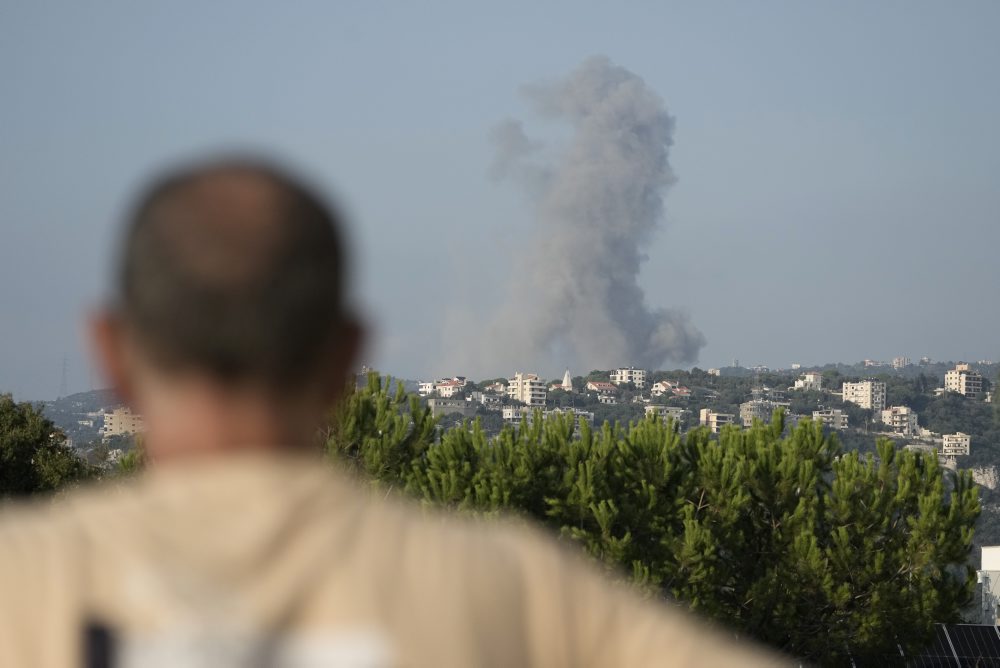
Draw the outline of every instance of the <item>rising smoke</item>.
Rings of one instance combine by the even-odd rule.
[[[673,123],[661,99],[639,77],[602,56],[588,59],[564,81],[525,88],[524,92],[537,114],[567,124],[572,132],[568,144],[553,154],[541,143],[528,137],[520,121],[508,120],[492,132],[497,155],[491,171],[495,177],[515,182],[525,189],[534,211],[537,225],[528,247],[517,259],[506,301],[491,329],[477,366],[494,370],[552,370],[565,365],[581,371],[632,364],[655,370],[668,361],[685,363],[694,362],[706,339],[683,313],[670,309],[650,309],[637,281],[646,246],[663,219],[663,195],[673,180],[667,153],[672,143]],[[662,297],[668,286],[659,286],[655,296]]]

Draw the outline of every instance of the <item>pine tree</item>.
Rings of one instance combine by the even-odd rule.
[[[824,432],[822,424],[803,421],[786,433],[783,415],[747,430],[729,426],[717,438],[700,428],[681,435],[673,424],[653,417],[624,427],[606,423],[598,429],[564,415],[543,419],[539,411],[519,427],[508,427],[490,440],[475,421],[438,433],[433,419],[419,403],[376,377],[348,399],[328,442],[329,450],[346,458],[349,466],[428,502],[479,514],[515,513],[545,524],[617,574],[626,574],[640,587],[683,602],[693,610],[800,657],[824,663],[838,663],[849,646],[854,657],[875,658],[920,645],[930,637],[934,623],[957,621],[960,608],[970,599],[975,577],[965,564],[971,548],[972,528],[979,511],[978,494],[968,473],[946,476],[934,457],[896,450],[891,441],[879,441],[874,457],[842,452],[835,435]]]

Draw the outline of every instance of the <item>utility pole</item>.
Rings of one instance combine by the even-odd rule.
[[[68,358],[65,354],[62,361],[61,376],[61,380],[59,398],[65,398],[68,394]]]

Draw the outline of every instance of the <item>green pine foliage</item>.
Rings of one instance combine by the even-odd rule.
[[[132,446],[118,460],[112,471],[113,475],[119,477],[128,477],[137,474],[144,468],[146,461],[146,455],[142,437],[141,435],[136,435]]]
[[[407,394],[401,382],[393,390],[391,379],[383,379],[375,373],[369,374],[367,386],[361,391],[349,391],[324,437],[325,445],[329,454],[346,462],[349,469],[390,485],[403,482],[410,471],[410,463],[425,453],[435,438],[437,424],[430,410],[421,404],[417,396]]]
[[[416,399],[373,373],[367,387],[350,394],[327,436],[327,451],[374,480],[403,489],[425,502],[482,514],[515,513],[546,525],[614,571],[625,574],[647,591],[682,601],[699,613],[804,659],[838,664],[848,646],[856,659],[898,654],[897,644],[913,649],[928,640],[935,622],[954,622],[974,591],[974,572],[965,565],[972,545],[972,528],[980,511],[977,491],[968,473],[946,476],[934,457],[896,450],[891,441],[879,441],[876,455],[843,454],[835,435],[824,432],[820,424],[804,421],[787,433],[780,412],[770,425],[758,424],[746,431],[731,426],[716,438],[700,428],[681,435],[673,424],[652,418],[622,426],[606,423],[598,429],[564,415],[543,420],[540,414],[520,428],[508,427],[491,440],[476,422],[443,431]]]

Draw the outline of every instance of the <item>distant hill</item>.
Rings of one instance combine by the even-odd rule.
[[[100,438],[99,430],[103,425],[103,412],[120,404],[112,390],[95,390],[74,394],[51,401],[40,402],[46,416],[70,438],[74,445],[78,447]]]

